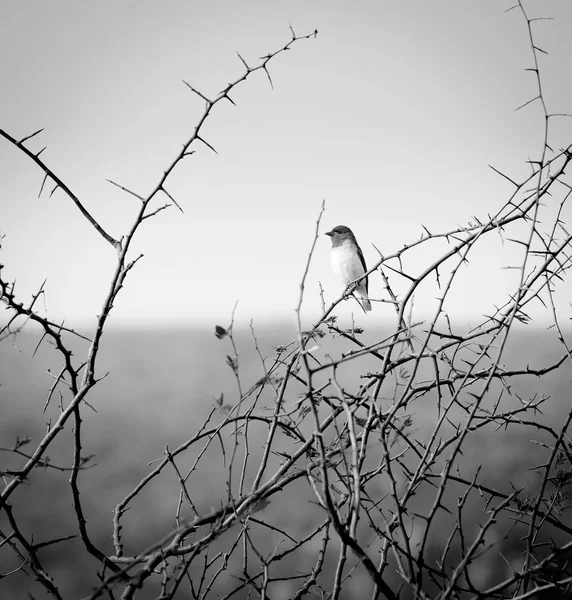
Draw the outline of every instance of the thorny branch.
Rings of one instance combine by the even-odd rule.
[[[379,280],[394,308],[395,327],[379,331],[375,325],[343,324],[335,313],[345,294],[326,305],[320,318],[308,327],[304,309],[311,263],[319,241],[324,202],[317,218],[296,307],[297,336],[268,355],[250,324],[261,376],[248,384],[233,317],[229,325],[215,327],[215,336],[229,347],[225,365],[235,384],[233,393],[220,394],[203,423],[178,447],[170,446],[115,506],[111,533],[112,553],[104,551],[90,531],[79,479],[87,458],[82,456],[83,403],[97,382],[96,361],[107,318],[127,276],[140,258],[129,256],[130,245],[140,225],[171,204],[183,209],[166,189],[173,169],[201,145],[216,152],[201,130],[218,102],[233,100],[230,93],[255,71],[263,71],[272,86],[268,63],[303,37],[293,36],[287,44],[252,67],[238,54],[245,71],[212,99],[184,82],[206,105],[196,127],[147,196],[115,184],[141,202],[130,229],[118,242],[107,234],[57,176],[25,145],[35,134],[19,141],[2,133],[68,195],[96,230],[118,250],[118,261],[84,361],[76,363],[68,342],[79,335],[42,317],[34,307],[43,287],[27,306],[19,301],[13,284],[0,277],[1,299],[12,315],[0,338],[7,340],[22,319],[36,322],[58,352],[63,363],[49,391],[47,405],[56,389],[67,389],[67,402],[34,451],[23,453],[21,440],[9,451],[20,464],[1,471],[5,481],[0,500],[8,524],[0,523],[0,549],[8,550],[19,560],[3,576],[29,570],[55,598],[62,597],[39,554],[70,539],[66,534],[40,543],[32,542],[9,501],[35,468],[71,469],[70,486],[77,532],[83,546],[101,568],[85,596],[133,598],[151,581],[157,582],[161,600],[173,599],[183,589],[194,598],[286,595],[293,598],[355,596],[354,581],[361,580],[360,597],[397,599],[407,593],[416,598],[530,598],[542,593],[569,594],[572,583],[570,525],[567,515],[572,477],[572,443],[568,432],[572,411],[569,406],[554,420],[554,399],[544,390],[572,358],[559,299],[572,264],[572,239],[565,222],[572,187],[566,177],[572,146],[553,152],[548,124],[552,118],[544,92],[532,20],[520,0],[515,7],[525,19],[537,87],[532,102],[541,103],[545,129],[538,159],[531,162],[531,174],[521,181],[493,167],[513,188],[492,215],[472,215],[466,224],[440,233],[423,228],[422,236],[379,258],[366,274]],[[494,235],[519,248],[514,288],[493,307],[484,307],[481,321],[470,327],[454,324],[449,314],[451,290],[472,258]],[[559,352],[553,357],[511,355],[509,343],[532,319],[533,308],[549,316]],[[159,535],[140,536],[129,519],[145,512],[147,493],[168,497],[169,482],[177,492],[171,519]],[[72,467],[50,465],[46,453],[73,416]],[[413,301],[434,283],[438,292],[432,316],[418,317]],[[506,449],[516,439],[533,440],[533,465],[524,457],[505,457]],[[206,473],[222,482],[216,504],[202,500]],[[409,257],[420,248],[426,250],[422,269],[412,272]],[[153,210],[149,203],[162,191],[169,202]],[[281,516],[292,503],[300,513],[294,521]],[[514,469],[514,478],[495,477],[496,469]],[[482,564],[490,565],[490,575],[482,576]],[[435,252],[438,242],[448,246]]]

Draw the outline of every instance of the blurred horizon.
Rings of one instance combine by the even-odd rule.
[[[165,454],[165,446],[174,451],[201,428],[222,393],[226,404],[239,400],[235,376],[226,359],[233,352],[228,339],[218,340],[210,327],[155,328],[110,330],[103,335],[96,375],[102,377],[86,399],[95,410],[82,404],[82,456],[95,455],[89,469],[80,472],[80,487],[88,530],[97,547],[112,555],[112,510],[148,474]],[[532,374],[511,378],[510,385],[492,384],[490,396],[501,398],[505,408],[542,395],[550,396],[533,420],[542,427],[501,426],[494,421],[486,428],[475,427],[465,441],[457,467],[469,479],[478,472],[480,483],[509,492],[520,487],[532,495],[539,482],[538,466],[545,461],[547,426],[560,427],[570,409],[568,366],[541,377]],[[0,345],[0,396],[4,418],[0,422],[0,447],[13,448],[16,439],[32,438],[24,451],[34,448],[60,413],[59,403],[69,401],[69,393],[62,386],[63,399],[54,396],[44,414],[43,410],[54,374],[60,371],[59,354],[45,341],[34,354],[39,337],[32,330],[19,335],[14,349],[6,339]],[[15,499],[14,510],[26,533],[39,541],[77,532],[67,472],[43,468],[34,469]],[[166,474],[152,482],[134,501],[123,521],[127,552],[139,552],[172,530],[180,493],[179,480]],[[42,550],[42,561],[65,597],[85,597],[96,583],[100,564],[86,554],[79,538]],[[564,352],[556,331],[515,324],[502,364],[533,368],[548,365]],[[275,495],[263,518],[300,538],[323,514],[308,485],[299,485]],[[207,512],[227,497],[224,461],[216,444],[200,463],[192,490],[193,500],[201,512]],[[480,562],[480,582],[493,582],[504,573],[498,562],[498,551],[515,565],[522,557],[524,538],[510,518],[498,519],[496,532],[505,527],[513,534],[502,538]],[[235,328],[241,378],[245,389],[265,374],[248,326]],[[435,424],[436,397],[428,396],[412,402],[405,410],[411,420],[408,438],[424,441]],[[43,593],[39,585],[22,571],[0,580],[0,593],[16,600]],[[376,362],[364,356],[340,366],[336,374],[347,393],[363,383],[362,374],[375,370]],[[45,453],[51,464],[66,466],[72,461],[73,426],[70,421]],[[276,325],[256,328],[259,350],[270,365],[276,346],[294,330]],[[338,356],[352,346],[347,340],[325,336],[314,356]],[[285,393],[283,410],[288,414],[295,409],[303,395],[299,382],[292,380]],[[249,432],[253,464],[264,446],[266,432],[251,425]],[[480,518],[488,516],[474,493],[474,510],[467,509],[468,530],[473,531]],[[274,389],[268,385],[255,410],[263,415],[272,415]],[[6,543],[0,551],[4,572],[19,565],[18,560]],[[433,495],[419,492],[411,509],[419,513],[429,510]],[[2,469],[16,469],[25,458],[1,451]],[[338,555],[331,553],[322,577],[328,582],[335,571]],[[442,530],[435,526],[429,548],[442,549]],[[178,457],[181,468],[192,463],[199,447]],[[82,361],[81,347],[88,343],[77,341],[72,344],[77,365]],[[151,581],[150,588],[140,594],[143,599],[158,597],[159,591]],[[274,450],[291,449],[293,441],[288,438],[278,440]],[[370,437],[369,457],[377,462],[377,439]],[[384,333],[371,330],[359,337],[365,342]],[[458,488],[451,486],[449,499],[454,507],[458,499]],[[356,574],[347,582],[351,589],[365,580]],[[266,542],[275,546],[282,539],[266,532]],[[213,553],[225,547],[226,537],[213,544]],[[392,399],[381,393],[379,403],[386,409]],[[417,371],[416,380],[423,381],[428,364]],[[305,549],[298,557],[301,570],[307,557]],[[230,577],[241,567],[229,562]],[[563,513],[562,519],[567,524],[570,516]],[[215,414],[215,425],[224,417]]]

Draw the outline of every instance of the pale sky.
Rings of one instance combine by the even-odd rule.
[[[536,94],[533,76],[523,70],[532,65],[525,24],[519,11],[505,12],[513,0],[482,0],[470,3],[438,0],[382,1],[283,0],[277,1],[100,0],[95,2],[29,0],[3,3],[0,21],[0,126],[17,138],[45,128],[29,145],[36,151],[47,145],[42,157],[109,232],[118,238],[127,231],[139,202],[105,181],[111,179],[146,196],[191,133],[205,106],[180,81],[184,79],[210,97],[243,72],[237,51],[249,62],[278,48],[290,39],[289,23],[299,35],[319,30],[318,38],[301,41],[270,65],[275,90],[259,72],[233,93],[237,108],[227,103],[216,107],[203,133],[219,155],[203,147],[179,166],[166,185],[186,213],[171,209],[146,222],[136,238],[135,250],[146,255],[129,276],[113,312],[113,323],[226,322],[236,301],[240,321],[292,318],[320,204],[326,202],[322,233],[341,223],[352,227],[370,265],[378,258],[372,242],[386,255],[421,236],[422,226],[441,232],[500,208],[511,189],[487,163],[518,179],[528,172],[527,159],[540,155],[542,120],[537,105],[515,113],[515,109]],[[44,307],[52,319],[93,322],[101,307],[115,264],[116,255],[61,191],[37,195],[44,175],[20,152],[0,138],[0,233],[5,235],[0,259],[24,301],[47,278]],[[551,54],[542,61],[546,97],[553,112],[571,112],[572,5],[568,2],[526,1],[531,16],[555,17],[534,25],[538,44]],[[501,243],[483,248],[447,308],[459,316],[492,313],[491,306],[505,302],[511,279],[502,268],[515,257]],[[329,239],[321,234],[307,282],[306,315],[319,313],[318,280],[330,302],[343,291],[329,267]],[[377,303],[368,318],[377,323],[393,313],[390,305]],[[433,261],[424,251],[408,267],[417,273]],[[372,298],[387,297],[377,276],[369,284]],[[570,140],[571,123],[564,119],[556,142]],[[430,307],[432,294],[416,299],[417,308]],[[359,309],[347,302],[338,312],[348,314]]]

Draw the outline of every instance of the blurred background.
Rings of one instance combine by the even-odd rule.
[[[289,41],[291,25],[299,36],[318,30],[318,38],[300,41],[270,64],[274,90],[263,73],[256,73],[232,95],[236,104],[217,105],[203,132],[219,154],[201,146],[174,171],[166,186],[186,213],[171,209],[144,223],[135,240],[132,257],[144,252],[115,305],[101,351],[99,374],[110,373],[89,398],[97,413],[84,409],[84,451],[96,454],[94,470],[81,475],[89,527],[104,551],[109,552],[112,509],[150,469],[149,464],[194,434],[222,391],[230,402],[237,400],[233,376],[224,359],[231,349],[213,335],[214,324],[227,325],[236,302],[236,330],[242,376],[248,385],[262,375],[248,323],[253,319],[263,356],[274,357],[274,346],[295,340],[294,311],[321,204],[326,203],[321,232],[343,223],[354,230],[370,265],[378,256],[372,244],[386,255],[419,238],[424,230],[447,231],[496,211],[507,199],[512,186],[488,167],[489,163],[518,181],[527,176],[543,145],[543,118],[538,104],[514,111],[537,94],[526,23],[512,3],[486,0],[469,5],[444,1],[332,1],[166,2],[102,0],[96,3],[30,1],[3,5],[0,21],[0,126],[17,139],[45,127],[29,144],[59,176],[116,239],[128,232],[139,202],[107,182],[108,178],[142,195],[149,194],[203,113],[203,102],[180,81],[184,79],[210,98],[244,71],[237,51],[251,64]],[[92,228],[63,193],[47,185],[38,199],[43,174],[18,150],[0,138],[0,256],[4,278],[17,281],[16,291],[24,302],[47,280],[38,311],[90,335],[115,268],[116,253]],[[56,401],[42,414],[57,356],[46,343],[33,353],[41,334],[33,329],[0,345],[0,446],[8,448],[27,435],[36,444],[59,412]],[[455,321],[468,326],[507,300],[518,275],[505,267],[519,263],[523,249],[490,239],[474,252],[469,269],[459,274],[446,307]],[[572,6],[568,3],[530,0],[529,15],[555,17],[535,24],[535,42],[550,54],[541,56],[544,91],[551,113],[569,113]],[[44,537],[73,530],[67,474],[38,469],[14,499],[29,532]],[[473,437],[464,457],[468,472],[486,461],[488,482],[507,485],[514,473],[524,473],[522,485],[535,480],[527,470],[538,463],[538,447],[529,433],[483,431]],[[535,323],[511,336],[506,361],[539,367],[558,356],[562,348],[539,306],[530,306]],[[156,486],[130,516],[132,547],[142,547],[172,526],[178,491]],[[78,598],[94,585],[93,568],[75,540],[48,555],[46,567],[64,582],[62,590]],[[343,291],[329,268],[329,239],[320,235],[309,273],[302,318],[308,324],[320,314],[319,283],[329,303]],[[540,382],[526,377],[520,394],[549,394],[545,423],[557,424],[569,406],[569,377],[559,372]],[[306,494],[270,507],[270,516],[301,531],[316,514]],[[376,303],[371,314],[354,316],[376,340],[395,323],[391,305]],[[437,242],[409,257],[405,269],[416,275],[448,247]],[[0,597],[27,598],[31,580],[22,575],[0,581]],[[220,502],[212,467],[206,468],[200,504],[206,510]],[[435,309],[435,290],[427,287],[415,300],[415,317],[426,318]],[[52,461],[69,465],[71,429],[49,451]],[[550,133],[555,150],[570,141],[570,123],[563,118]],[[423,437],[432,417],[418,408],[413,415],[414,434]],[[371,276],[371,298],[388,298],[379,277]],[[335,309],[346,325],[357,306],[347,301]],[[487,560],[481,577],[493,577],[500,567],[497,559]],[[339,354],[347,348],[328,338],[320,351]],[[504,556],[520,556],[518,544],[505,541]],[[570,286],[567,282],[558,293],[567,310]],[[20,463],[2,451],[2,469]],[[73,342],[79,360],[87,346]],[[359,372],[348,371],[348,381],[359,381]],[[356,576],[353,598],[363,591]]]
[[[210,329],[190,328],[111,331],[104,337],[99,364],[100,373],[111,372],[91,393],[88,400],[97,412],[83,406],[82,455],[95,455],[78,477],[89,535],[103,552],[112,554],[112,520],[114,509],[164,457],[166,446],[172,452],[198,432],[221,393],[230,405],[239,399],[234,375],[225,360],[233,352],[229,339],[218,340]],[[470,433],[453,472],[470,480],[480,468],[478,482],[508,494],[520,487],[533,498],[543,478],[538,466],[545,462],[553,438],[533,423],[558,430],[570,408],[569,372],[565,368],[543,377],[525,376],[510,380],[510,392],[504,391],[503,409],[536,397],[547,396],[543,411],[529,416],[530,426],[498,427],[496,423]],[[59,413],[57,394],[42,414],[52,379],[45,369],[59,370],[56,352],[44,342],[31,360],[40,335],[31,328],[11,343],[0,343],[1,402],[0,447],[9,448],[29,435],[31,443],[20,450],[29,453],[44,435],[47,421],[54,422]],[[69,485],[69,472],[53,468],[70,466],[74,434],[70,423],[45,454],[52,467],[36,468],[10,501],[23,532],[38,543],[56,537],[78,534]],[[141,551],[174,529],[180,488],[174,473],[168,468],[135,498],[123,519],[122,537],[127,556]],[[527,528],[510,514],[501,514],[484,539],[493,546],[469,567],[473,584],[482,590],[508,576],[523,563]],[[64,598],[85,598],[97,584],[98,563],[87,554],[78,538],[41,550],[40,557],[46,570],[54,577]],[[325,517],[304,477],[273,497],[268,507],[255,516],[298,539],[308,534]],[[523,326],[515,328],[503,362],[506,367],[537,368],[551,364],[561,355],[561,347],[553,332]],[[226,498],[226,468],[218,445],[213,445],[202,459],[187,486],[200,515],[217,508]],[[457,499],[466,491],[462,486],[451,484],[442,501],[452,513],[438,512],[429,541],[426,560],[439,560],[456,514]],[[426,442],[436,423],[436,394],[429,394],[410,404],[406,412],[412,420],[406,432],[408,439]],[[236,332],[242,383],[246,388],[264,374],[251,334],[246,328]],[[18,600],[48,598],[42,587],[22,571],[0,580],[0,597]],[[296,338],[294,329],[283,324],[256,329],[258,346],[269,367],[276,356],[275,345]],[[415,515],[429,513],[436,489],[423,485],[409,504],[407,517],[413,546],[419,539],[424,523]],[[490,516],[487,496],[475,491],[469,495],[463,514],[467,541]],[[276,566],[271,574],[284,576],[306,572],[316,559],[319,545],[317,539]],[[357,390],[364,372],[375,370],[376,360],[351,361],[337,373],[343,387],[351,393]],[[279,530],[268,531],[251,522],[250,534],[262,553],[288,548],[288,540]],[[212,591],[214,598],[236,587],[243,566],[237,552]],[[371,594],[371,579],[358,567],[344,585],[343,600]],[[265,440],[265,429],[252,425],[249,432],[250,462],[247,483],[257,467]],[[326,589],[331,589],[339,552],[335,535],[320,580]],[[349,342],[326,335],[317,356],[342,354],[352,347]],[[292,412],[301,399],[302,387],[293,381],[286,392],[284,410]],[[6,573],[21,563],[6,545],[0,549],[0,571]],[[238,532],[235,528],[211,545],[209,557],[228,550]],[[178,467],[184,474],[202,449],[202,442],[177,457]],[[160,577],[152,577],[137,598],[158,598],[160,591]],[[365,520],[361,533],[374,557],[380,541]],[[17,469],[23,459],[0,449],[0,469]],[[280,590],[273,586],[273,599],[292,599],[297,583],[284,581]],[[548,526],[536,541],[564,542],[562,532]],[[260,400],[257,414],[271,415],[274,398],[267,390]],[[448,416],[453,420],[440,431],[444,440],[457,422],[464,422],[465,414],[455,410]],[[369,461],[378,462],[382,450],[374,432],[368,452]],[[298,445],[280,435],[272,448],[289,453]],[[370,483],[382,499],[390,489],[382,475]],[[448,556],[453,565],[459,558],[459,548],[454,543]],[[366,344],[380,338],[380,331],[360,336]],[[397,587],[400,580],[391,567],[388,571],[389,582]],[[488,402],[494,402],[502,386],[493,384]],[[561,522],[572,526],[569,510],[560,511]],[[383,394],[380,403],[385,411],[391,406],[392,399]],[[182,507],[181,518],[193,518],[186,501]],[[430,370],[422,367],[418,375],[420,381],[431,375]],[[228,458],[233,437],[224,435]],[[220,424],[224,416],[215,412],[212,425]],[[84,343],[71,343],[79,357]],[[0,530],[11,531],[2,515]],[[436,592],[427,581],[425,588],[430,597]],[[398,441],[394,453],[406,448]],[[281,457],[273,455],[270,464],[276,464]],[[235,597],[248,598],[246,589]],[[390,511],[391,498],[383,502]],[[310,598],[321,597],[315,589]],[[190,574],[197,577],[197,565]],[[403,599],[411,598],[404,589]]]

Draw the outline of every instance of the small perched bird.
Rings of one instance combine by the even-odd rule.
[[[367,270],[365,260],[362,252],[352,231],[347,226],[339,225],[324,234],[331,237],[332,244],[331,257],[331,262],[333,270],[345,286],[347,286],[363,275]],[[360,304],[365,312],[371,311],[371,304],[368,298],[368,278],[366,277],[359,282],[354,291],[361,296],[362,299]]]

